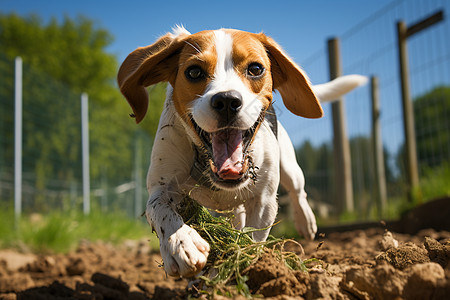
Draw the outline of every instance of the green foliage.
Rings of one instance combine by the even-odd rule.
[[[142,128],[153,137],[156,135],[156,130],[158,126],[160,117],[164,107],[164,100],[165,100],[167,84],[165,83],[159,83],[148,88],[149,98],[149,106],[147,114],[144,120],[140,124],[141,128]]]
[[[437,167],[425,169],[423,174],[420,179],[420,184],[422,196],[423,199],[430,200],[445,196],[450,196],[450,163],[446,163]]]
[[[24,62],[23,79],[23,129],[23,142],[24,172],[35,175],[28,180],[39,192],[49,188],[49,180],[56,180],[68,183],[81,178],[81,139],[80,96],[81,92],[88,92],[90,99],[90,132],[91,173],[93,177],[98,176],[102,168],[106,168],[115,162],[113,168],[108,168],[110,179],[123,180],[123,168],[127,167],[131,169],[130,137],[128,132],[132,131],[131,122],[125,122],[126,117],[120,117],[125,105],[113,84],[117,67],[115,56],[106,53],[105,49],[113,39],[104,29],[97,29],[92,22],[83,17],[73,20],[66,17],[60,25],[55,19],[45,26],[36,16],[25,18],[12,14],[0,16],[0,53],[7,59],[13,60],[15,56],[21,56]],[[5,78],[9,83],[7,88],[1,90],[2,102],[13,101],[13,76],[9,75]],[[8,137],[3,162],[12,162],[13,153],[12,130],[5,132]],[[12,103],[0,112],[2,116],[14,116]],[[36,204],[44,203],[45,199],[41,196],[36,198]]]
[[[86,216],[79,212],[71,211],[63,214],[55,212],[46,215],[34,214],[22,217],[18,219],[16,224],[12,210],[0,210],[0,247],[25,247],[37,253],[64,253],[74,249],[78,244],[82,240],[98,241],[96,240],[106,241],[117,244],[127,239],[139,239],[149,235],[150,230],[147,224],[139,220],[133,220],[126,216],[121,212],[113,212],[105,213],[98,210],[93,210],[90,215]],[[159,248],[156,237],[151,239],[151,245],[154,250]]]
[[[329,202],[334,191],[333,188],[333,172],[334,168],[332,148],[329,144],[324,143],[316,148],[308,141],[307,141],[295,150],[297,159],[307,179],[307,191],[310,197],[311,198],[320,201]]]
[[[450,163],[450,122],[447,121],[450,119],[450,87],[440,86],[413,100],[414,114],[414,123],[416,135],[417,156],[418,160],[420,176],[430,171],[430,168],[438,167],[442,165]],[[405,176],[405,160],[406,158],[404,145],[403,144],[397,155],[397,163],[401,172],[401,176]]]
[[[14,114],[14,101],[13,103],[14,96],[13,94],[14,84],[13,80],[14,76],[14,60],[8,60],[0,51],[0,73],[1,77],[0,84],[0,170],[5,170],[5,161],[13,161],[12,157],[13,151],[13,142]]]
[[[306,188],[310,199],[321,202],[333,204],[335,186],[334,177],[334,163],[333,150],[331,146],[325,143],[319,146],[315,147],[308,141],[296,149],[296,156],[307,180]],[[368,204],[371,200],[371,192],[374,187],[373,160],[372,141],[370,137],[358,136],[350,139],[352,174],[354,193],[359,202],[355,204],[366,212],[370,209]],[[393,176],[393,171],[387,163],[388,159],[388,152],[384,148],[386,181],[390,184],[395,184],[397,179]]]
[[[292,238],[297,240],[302,238],[295,228],[295,226],[293,220],[285,218],[282,219],[276,222],[277,225],[272,228],[270,234],[274,236],[274,237],[283,238]]]
[[[236,244],[243,246],[248,246],[254,242],[248,234],[250,232],[242,232],[233,228],[229,219],[222,217],[213,217],[206,208],[198,204],[197,202],[186,196],[177,209],[186,224],[189,225],[197,231],[210,245],[210,253],[208,257],[208,262],[211,266],[219,257],[226,258],[230,250],[233,252],[229,245]]]
[[[0,15],[0,52],[11,58],[21,56],[24,62],[58,80],[78,93],[85,92],[90,94],[94,91],[101,91],[103,87],[110,86],[117,68],[115,56],[106,53],[105,49],[112,41],[112,37],[106,30],[96,28],[93,22],[83,17],[78,17],[75,21],[66,16],[60,25],[54,17],[46,26],[35,14],[25,19],[12,13],[11,15]]]
[[[67,218],[61,214],[50,214],[45,221],[37,222],[39,224],[34,224],[28,228],[24,228],[22,223],[19,230],[23,240],[27,244],[29,244],[33,251],[40,253],[48,252],[52,249],[57,252],[66,252],[74,246],[71,242],[74,233],[73,230],[77,223],[73,223]]]
[[[93,21],[81,16],[75,19],[65,17],[60,23],[54,18],[45,25],[38,16],[21,17],[14,14],[0,14],[0,74],[2,78],[0,85],[0,167],[3,172],[11,172],[14,153],[13,131],[14,101],[14,57],[21,56],[24,64],[23,80],[24,160],[24,172],[31,175],[24,178],[35,190],[34,205],[49,205],[44,192],[53,188],[51,182],[64,182],[64,187],[58,187],[68,190],[71,183],[81,180],[81,144],[80,94],[85,91],[89,97],[90,173],[93,187],[104,181],[113,187],[130,180],[134,163],[135,139],[146,134],[146,141],[155,135],[165,96],[165,83],[150,88],[150,102],[148,115],[141,126],[136,126],[135,122],[127,115],[132,111],[116,86],[116,73],[119,65],[116,57],[106,51],[113,39],[107,30],[98,27]],[[144,155],[143,165],[148,165],[148,152],[151,146],[148,141]],[[36,196],[40,191],[42,196]]]
[[[16,234],[14,226],[15,221],[14,218],[14,214],[13,207],[9,208],[5,206],[0,206],[0,246],[3,247],[12,245],[16,241],[18,240],[16,236]]]
[[[450,118],[450,87],[441,86],[436,88],[414,100],[413,105],[414,105],[415,127],[417,142],[417,152],[419,164],[421,171],[425,171],[427,168],[439,166],[443,163],[450,163],[450,122],[448,121]]]

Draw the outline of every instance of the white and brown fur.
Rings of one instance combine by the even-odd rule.
[[[317,230],[315,217],[307,201],[304,176],[296,161],[294,148],[284,128],[279,122],[275,133],[264,116],[272,103],[272,91],[278,90],[286,107],[294,114],[308,118],[320,118],[323,112],[319,101],[333,100],[365,82],[365,78],[358,75],[345,76],[325,84],[312,86],[306,75],[283,51],[278,44],[264,34],[256,34],[230,29],[207,31],[191,34],[180,26],[149,46],[136,49],[124,61],[118,73],[119,87],[131,106],[138,124],[144,117],[148,107],[148,97],[145,87],[160,82],[168,82],[167,96],[155,139],[147,181],[149,196],[145,214],[149,223],[155,230],[160,240],[160,248],[165,270],[169,275],[189,277],[199,273],[205,265],[209,251],[209,245],[195,230],[185,224],[176,210],[176,206],[187,193],[200,204],[210,209],[222,211],[234,210],[234,226],[239,229],[244,227],[267,228],[274,223],[277,212],[277,190],[280,183],[289,192],[296,228],[306,239],[313,239]],[[201,184],[190,174],[198,151],[205,151],[207,168],[204,173],[209,184]],[[257,241],[266,240],[270,229],[253,232],[253,238]]]

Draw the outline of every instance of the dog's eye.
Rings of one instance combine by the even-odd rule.
[[[247,70],[247,74],[252,77],[257,77],[262,76],[265,70],[263,66],[261,64],[257,63],[252,63],[248,66]]]
[[[205,74],[203,70],[198,66],[192,66],[188,68],[187,68],[185,72],[185,75],[187,79],[193,82],[195,82],[201,80],[205,77]]]

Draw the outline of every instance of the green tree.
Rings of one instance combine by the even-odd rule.
[[[152,137],[154,137],[159,123],[160,116],[163,110],[164,106],[164,100],[166,95],[166,91],[167,83],[159,83],[148,88],[149,96],[149,106],[147,114],[144,120],[139,125]]]
[[[54,18],[45,25],[38,16],[21,17],[14,14],[4,15],[0,14],[0,75],[2,79],[0,85],[0,148],[0,166],[2,170],[11,169],[13,158],[13,97],[14,76],[13,61],[16,56],[22,57],[24,64],[24,171],[35,175],[34,187],[40,189],[48,188],[52,179],[67,182],[81,178],[80,111],[80,94],[85,91],[89,96],[90,146],[91,177],[94,183],[103,180],[115,185],[131,179],[134,150],[134,140],[138,130],[154,135],[164,99],[164,84],[151,89],[151,101],[147,120],[139,128],[128,115],[131,110],[118,90],[115,79],[118,66],[117,58],[106,50],[114,38],[104,29],[99,28],[90,20],[81,16],[75,19],[65,17],[60,23]]]
[[[333,199],[332,195],[333,191],[333,173],[334,167],[331,147],[325,143],[315,148],[309,141],[305,141],[301,146],[295,149],[297,160],[305,175],[306,181],[306,190],[310,198],[319,201],[323,201],[328,203],[332,203]]]
[[[413,105],[414,111],[417,153],[420,175],[423,175],[424,171],[450,163],[450,87],[441,86],[436,88],[425,94],[413,100]],[[396,158],[396,162],[401,173],[401,177],[405,178],[405,169],[406,163],[405,148],[403,144],[399,150]]]
[[[335,188],[333,154],[333,150],[330,144],[325,143],[315,148],[309,141],[305,141],[301,146],[296,148],[296,153],[297,159],[306,177],[306,190],[312,199],[326,202],[330,204],[334,204],[334,192]],[[351,158],[353,186],[354,192],[357,200],[361,200],[363,197],[368,198],[372,196],[373,183],[375,174],[374,173],[372,143],[370,137],[359,136],[350,139]],[[396,180],[388,163],[388,151],[384,148],[384,160],[386,180],[388,184],[395,184]],[[365,200],[367,204],[368,199]]]
[[[414,100],[415,127],[417,142],[417,152],[419,164],[421,169],[439,166],[450,161],[450,87],[445,87],[441,86],[436,88]]]

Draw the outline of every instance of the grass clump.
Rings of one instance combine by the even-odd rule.
[[[450,163],[444,163],[438,167],[425,169],[420,179],[420,187],[423,199],[427,200],[439,198],[446,196],[450,196]]]
[[[24,214],[16,219],[12,209],[4,209],[0,211],[0,248],[17,248],[38,253],[66,253],[75,249],[81,240],[100,241],[106,241],[114,244],[118,244],[127,239],[139,239],[148,236],[149,230],[147,225],[139,220],[133,219],[120,212],[104,212],[94,209],[88,216],[79,211],[56,211],[46,214]],[[157,243],[153,242],[152,247],[159,248]]]
[[[297,270],[308,271],[307,264],[310,261],[303,261],[299,256],[292,252],[288,252],[283,250],[285,243],[290,242],[298,243],[292,240],[286,240],[270,236],[265,242],[255,242],[251,237],[251,233],[256,231],[266,229],[256,229],[247,227],[240,230],[234,229],[229,218],[212,216],[209,211],[188,196],[187,195],[178,207],[178,211],[187,225],[189,225],[197,231],[210,245],[210,252],[205,270],[205,276],[199,277],[210,291],[201,290],[200,292],[207,294],[212,297],[216,294],[228,296],[239,294],[249,297],[253,297],[246,283],[248,278],[245,274],[245,269],[256,262],[265,253],[269,251],[278,256],[280,261],[284,263],[290,270]]]
[[[182,217],[185,223],[195,229],[210,245],[210,253],[208,257],[208,263],[212,263],[229,250],[232,245],[246,246],[251,245],[253,241],[249,234],[251,232],[246,229],[242,231],[237,230],[233,228],[229,219],[225,217],[213,217],[209,211],[204,207],[198,204],[197,202],[186,196],[182,202],[178,206],[178,211]]]

